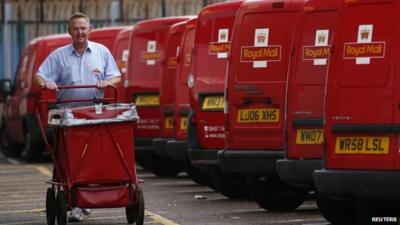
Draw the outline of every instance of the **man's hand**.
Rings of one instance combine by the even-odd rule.
[[[49,90],[58,90],[57,84],[55,82],[51,81],[47,81],[43,82],[40,86],[41,88],[45,88]]]
[[[97,87],[102,88],[104,88],[111,85],[110,82],[109,82],[106,80],[101,80],[97,82]]]

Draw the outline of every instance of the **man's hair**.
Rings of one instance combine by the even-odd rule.
[[[79,12],[74,13],[71,17],[70,17],[68,25],[68,29],[70,28],[71,24],[72,21],[77,18],[84,18],[87,22],[90,25],[88,26],[92,26],[90,24],[90,19],[86,14]]]

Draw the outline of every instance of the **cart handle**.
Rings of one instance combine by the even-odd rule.
[[[55,103],[60,104],[60,103],[81,102],[95,102],[93,103],[101,102],[112,101],[117,104],[118,98],[118,94],[117,89],[114,85],[110,85],[103,88],[112,88],[114,93],[113,97],[105,98],[96,98],[88,99],[90,98],[82,99],[66,99],[62,100],[58,99],[38,100],[38,103],[41,104],[47,103],[50,104]],[[57,89],[68,89],[87,88],[91,88],[104,89],[102,88],[101,88],[96,85],[62,85],[57,87]],[[41,88],[40,90],[39,88],[39,96],[42,91],[49,90],[45,88]]]

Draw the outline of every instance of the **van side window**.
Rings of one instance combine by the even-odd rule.
[[[32,76],[30,77],[26,77],[25,81],[27,86],[24,87],[27,88],[31,87],[32,83],[32,81],[34,78],[38,69],[38,65],[35,65],[36,59],[36,52],[32,52],[34,53],[31,53],[30,60],[28,63],[27,70],[27,76]]]
[[[28,66],[28,62],[29,56],[30,55],[26,54],[21,58],[18,68],[17,73],[15,79],[15,86],[17,89],[24,88],[24,85],[28,70],[27,71]]]
[[[347,87],[362,87],[369,86],[382,87],[387,85],[390,80],[390,70],[389,65],[391,54],[391,49],[394,32],[395,14],[395,7],[388,3],[376,4],[372,6],[367,4],[354,6],[349,8],[342,23],[342,27],[337,29],[342,29],[342,36],[338,38],[338,50],[344,54],[336,54],[343,59],[337,59],[337,71],[335,71],[335,79],[338,86]]]
[[[332,39],[333,35],[333,30],[337,15],[337,12],[318,12],[314,13],[310,13],[306,15],[301,29],[301,39],[297,51],[299,51],[297,59],[295,76],[298,84],[321,85],[325,83],[331,50]]]

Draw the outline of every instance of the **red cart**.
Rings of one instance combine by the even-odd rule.
[[[40,91],[38,108],[36,113],[47,149],[51,154],[54,163],[52,180],[46,182],[52,185],[47,191],[46,200],[47,225],[54,225],[57,218],[57,225],[67,225],[67,209],[74,207],[87,208],[104,208],[125,207],[127,222],[131,224],[143,225],[144,216],[144,204],[143,193],[140,188],[135,168],[133,136],[133,123],[139,118],[134,104],[117,104],[117,92],[114,87],[114,98],[90,99],[67,99],[60,102],[54,98],[48,100],[48,91]],[[68,102],[115,102],[110,104],[61,109],[55,109],[47,111],[49,104],[59,104]],[[50,145],[46,135],[45,128],[46,124],[53,129],[54,143]],[[79,86],[60,86],[59,89],[80,88],[97,88],[92,85]]]

